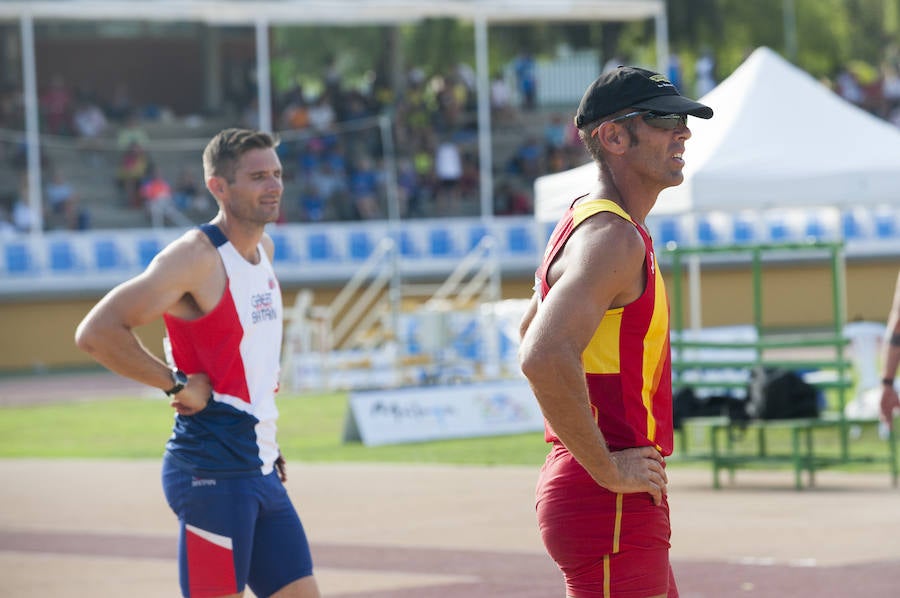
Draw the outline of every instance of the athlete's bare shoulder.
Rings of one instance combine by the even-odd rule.
[[[216,249],[205,234],[198,229],[191,229],[173,241],[157,254],[144,272],[144,276],[157,280],[165,281],[188,293],[204,286],[204,282],[212,277],[217,277],[221,264]]]
[[[643,292],[643,264],[645,260],[645,247],[642,237],[633,223],[615,214],[606,212],[591,216],[575,230],[567,246],[567,273],[576,276],[584,287],[577,292],[584,296],[600,297],[599,302],[609,307],[620,307],[634,301]]]
[[[171,292],[176,301],[167,305],[168,312],[181,317],[189,318],[208,312],[218,303],[226,283],[226,274],[217,250],[207,236],[200,229],[193,229],[186,232],[167,246],[155,257],[142,276],[158,288]]]
[[[153,260],[158,267],[193,270],[201,270],[213,264],[217,259],[217,251],[206,235],[198,229],[192,229],[187,231],[164,248]]]
[[[634,223],[612,212],[600,212],[586,219],[576,230],[573,236],[579,243],[572,247],[578,247],[589,260],[617,261],[626,264],[640,264],[644,256],[644,242]]]

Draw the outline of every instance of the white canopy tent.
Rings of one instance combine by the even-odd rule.
[[[740,67],[700,101],[714,108],[715,116],[711,120],[691,119],[689,125],[693,134],[686,147],[685,183],[662,192],[651,215],[698,214],[710,211],[762,210],[786,207],[837,207],[896,203],[900,186],[900,129],[854,106],[766,47],[756,49]],[[542,221],[554,221],[575,197],[592,189],[597,177],[596,165],[590,163],[568,171],[539,178],[535,186],[536,217]]]
[[[28,152],[30,205],[36,218],[34,234],[41,234],[39,143],[33,33],[34,20],[85,20],[98,21],[121,20],[181,21],[201,22],[213,25],[254,25],[256,32],[259,120],[261,129],[271,130],[268,32],[270,26],[313,24],[347,25],[404,23],[442,17],[472,21],[475,27],[481,202],[482,217],[489,220],[493,214],[492,198],[493,186],[491,152],[487,27],[489,23],[565,21],[624,21],[654,19],[657,61],[662,69],[669,55],[667,14],[664,0],[312,0],[159,0],[136,2],[129,0],[14,0],[0,3],[0,20],[19,19],[21,30]]]

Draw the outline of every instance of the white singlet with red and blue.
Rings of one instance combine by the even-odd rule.
[[[193,416],[176,415],[173,433],[166,446],[167,453],[177,467],[198,477],[239,477],[270,474],[279,453],[276,437],[277,409],[274,398],[278,388],[282,334],[282,298],[274,270],[262,245],[258,245],[259,263],[253,264],[243,258],[218,227],[206,223],[200,227],[218,250],[227,275],[226,287],[217,305],[210,312],[195,320],[185,320],[165,313],[164,319],[174,365],[189,375],[202,372],[209,377],[213,390],[208,406]]]

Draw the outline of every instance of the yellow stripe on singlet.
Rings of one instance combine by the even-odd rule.
[[[582,353],[583,366],[586,373],[595,374],[619,374],[621,370],[621,358],[619,348],[620,332],[624,308],[615,308],[606,312],[588,345]]]
[[[624,309],[620,307],[608,310],[601,321],[591,340],[582,355],[584,369],[586,373],[597,374],[619,374],[621,370],[621,357],[619,353],[619,345],[620,331]],[[573,225],[577,226],[587,218],[601,212],[611,212],[632,223],[634,222],[621,206],[610,200],[604,199],[593,199],[577,204],[574,209],[573,220]]]
[[[643,381],[642,394],[642,399],[647,415],[647,438],[656,445],[657,427],[654,412],[653,398],[659,385],[661,372],[658,368],[664,361],[664,356],[660,353],[669,347],[658,339],[665,339],[668,327],[668,309],[663,280],[654,256],[654,262],[652,266],[655,272],[655,293],[653,314],[645,337],[644,358],[642,376]]]
[[[580,202],[574,207],[573,216],[573,225],[577,226],[588,217],[600,212],[605,211],[614,213],[626,220],[634,222],[624,209],[613,201],[606,199],[594,199]]]

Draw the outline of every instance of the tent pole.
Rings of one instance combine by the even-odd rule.
[[[489,77],[488,44],[488,25],[486,17],[480,15],[475,19],[476,71],[478,136],[479,148],[481,219],[488,225],[493,217],[493,180],[492,169],[490,96]]]
[[[31,235],[38,238],[43,236],[42,190],[38,109],[39,103],[37,92],[33,18],[30,11],[22,15],[20,22],[26,129],[27,197],[31,214]]]
[[[655,19],[655,31],[657,58],[657,71],[665,75],[668,71],[669,49],[667,14],[665,3],[662,3]]]
[[[255,23],[257,86],[258,110],[259,121],[258,126],[259,130],[266,132],[272,132],[272,126],[273,122],[271,109],[272,108],[270,74],[269,35],[269,22],[264,18],[258,18]]]
[[[484,15],[475,17],[476,68],[480,179],[481,220],[493,240],[486,258],[491,263],[489,286],[491,309],[485,328],[486,341],[485,354],[485,374],[492,378],[500,374],[500,366],[499,332],[496,312],[502,291],[499,249],[493,225],[494,219],[493,194],[491,115],[490,110],[490,79],[488,53],[488,21]]]
[[[785,57],[792,62],[796,62],[797,58],[797,31],[796,14],[794,0],[782,0],[783,23],[785,43]]]
[[[401,241],[400,237],[401,219],[399,195],[397,177],[397,163],[393,135],[393,122],[392,117],[383,113],[378,119],[382,143],[383,167],[385,174],[387,197],[387,207],[390,236],[393,242],[390,258],[391,277],[389,291],[390,313],[390,328],[393,342],[398,342],[401,336],[400,327],[400,311],[402,300],[402,282],[400,268],[400,257]]]

